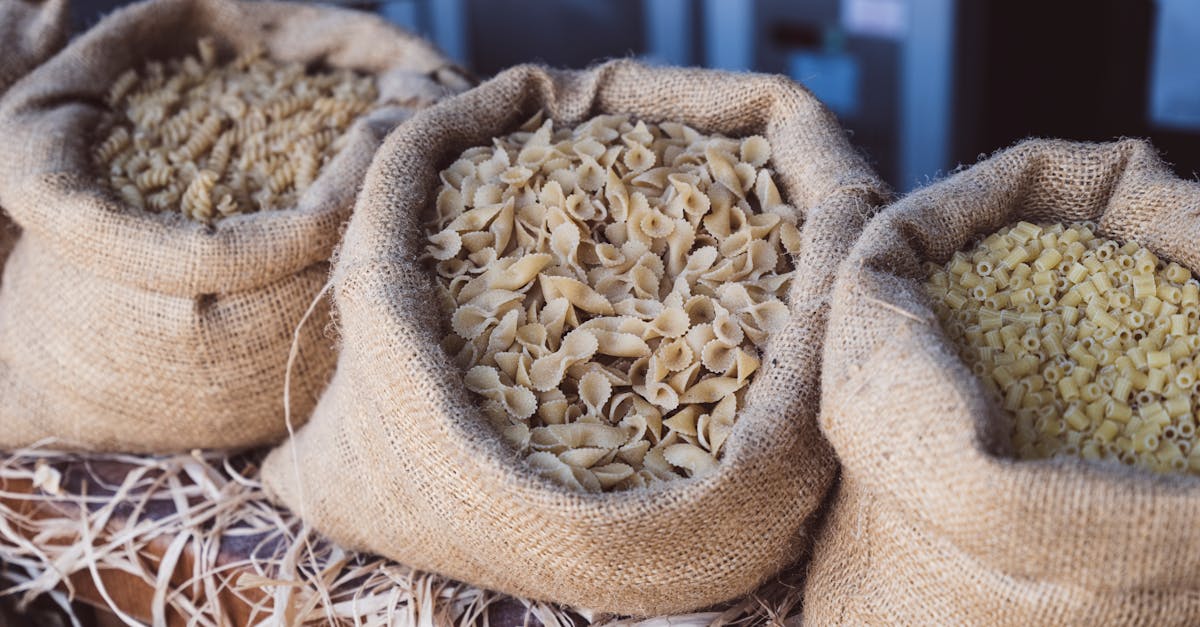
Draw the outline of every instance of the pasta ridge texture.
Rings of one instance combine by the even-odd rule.
[[[537,471],[570,487],[591,491],[628,489],[713,471],[769,337],[788,321],[787,296],[800,239],[794,210],[784,204],[767,168],[771,145],[759,135],[740,140],[700,133],[682,124],[651,124],[623,115],[599,116],[573,128],[558,127],[540,113],[514,133],[467,151],[442,173],[433,219],[428,223],[426,256],[436,271],[451,332],[444,341],[493,424]],[[584,436],[567,441],[547,435],[568,424],[576,435],[588,431],[606,434],[603,445]]]

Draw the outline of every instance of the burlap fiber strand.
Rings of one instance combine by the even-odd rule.
[[[941,263],[974,240],[1019,220],[1053,222],[1095,220],[1106,238],[1138,242],[1162,257],[1200,270],[1200,183],[1175,178],[1147,142],[1134,140],[1099,145],[1032,139],[914,193],[879,214],[839,270],[825,351],[821,424],[844,467],[828,521],[818,535],[805,593],[804,619],[810,624],[952,624],[957,625],[1196,624],[1200,615],[1200,484],[1186,476],[1162,476],[1076,460],[1016,461],[1009,452],[1009,419],[986,398],[983,388],[946,340],[922,289],[924,260]]]
[[[432,46],[365,13],[299,4],[221,0],[155,0],[116,11],[18,84],[0,107],[0,202],[24,230],[9,260],[0,301],[0,448],[15,448],[53,437],[60,448],[148,452],[208,447],[241,447],[276,441],[285,433],[282,399],[284,372],[295,327],[326,280],[329,258],[373,154],[388,130],[449,90],[439,83],[449,64]],[[222,55],[232,56],[261,42],[270,58],[354,69],[378,76],[382,105],[352,127],[350,141],[292,209],[234,216],[207,227],[174,213],[154,214],[130,208],[99,184],[89,151],[108,87],[125,69],[192,52],[202,36],[212,37]],[[306,417],[336,362],[331,340],[324,335],[329,309],[321,308],[299,339],[299,366],[293,374],[293,416]]]
[[[0,0],[0,40],[3,44],[3,52],[0,56],[0,97],[4,94],[13,83],[64,45],[68,35],[68,5],[66,0],[46,0],[42,2],[31,2],[24,0]],[[0,277],[7,257],[17,239],[17,230],[4,213],[0,211]]]
[[[810,544],[805,525],[826,495],[837,466],[815,425],[820,348],[834,271],[884,193],[882,184],[850,145],[834,117],[806,90],[783,77],[647,67],[620,60],[585,71],[556,71],[528,65],[511,69],[475,89],[422,112],[386,140],[369,173],[332,274],[343,348],[336,374],[307,428],[271,454],[263,467],[266,488],[338,542],[496,590],[608,612],[645,615],[686,611],[743,595],[800,556]],[[682,121],[704,132],[765,136],[774,148],[772,167],[787,199],[803,213],[803,250],[790,296],[792,318],[786,330],[773,338],[717,472],[700,479],[683,479],[651,489],[607,494],[579,494],[535,476],[489,426],[439,342],[446,324],[437,311],[433,271],[418,260],[425,247],[422,223],[439,183],[438,172],[467,148],[512,131],[541,108],[559,124],[575,125],[601,113],[626,113],[650,121]]]

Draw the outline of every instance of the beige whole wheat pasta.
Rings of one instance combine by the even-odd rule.
[[[935,300],[935,311],[960,353],[995,398],[1013,416],[1012,445],[1020,458],[1037,459],[1061,455],[1112,461],[1160,472],[1200,472],[1200,447],[1195,447],[1195,410],[1200,398],[1195,357],[1200,345],[1200,284],[1184,266],[1164,262],[1134,241],[1123,244],[1095,235],[1096,224],[1043,225],[1021,222],[984,238],[968,251],[955,254],[943,267],[930,264],[931,274],[925,288]]]
[[[315,181],[321,166],[333,159],[342,146],[337,141],[356,118],[372,109],[378,96],[374,78],[343,69],[307,72],[301,63],[279,63],[268,58],[259,46],[222,65],[212,39],[201,39],[195,56],[149,63],[141,70],[129,69],[111,87],[106,101],[110,108],[102,123],[102,138],[94,148],[93,159],[100,174],[128,205],[153,212],[177,211],[194,220],[206,223],[237,214],[294,207],[300,195]]]
[[[568,486],[592,491],[626,489],[684,476],[699,476],[713,469],[770,334],[785,325],[793,255],[799,252],[799,231],[766,166],[771,145],[759,135],[741,140],[702,134],[678,122],[651,124],[622,115],[598,116],[573,129],[557,127],[539,114],[516,133],[496,139],[491,146],[471,148],[443,172],[434,219],[429,223],[427,255],[438,274],[451,331],[443,343],[465,373],[466,387],[480,396],[487,416],[534,468]]]

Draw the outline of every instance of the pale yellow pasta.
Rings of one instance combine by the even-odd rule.
[[[1195,446],[1195,413],[1200,397],[1193,360],[1200,345],[1200,327],[1196,310],[1183,311],[1200,293],[1200,285],[1186,268],[1174,263],[1162,264],[1153,253],[1132,241],[1123,246],[1095,235],[1095,224],[1039,225],[1023,222],[990,235],[970,251],[955,254],[944,267],[933,267],[926,288],[947,334],[958,344],[960,354],[1000,405],[1013,416],[1012,445],[1018,458],[1077,456],[1090,461],[1111,461],[1155,471],[1200,473],[1200,449]]]
[[[374,106],[378,94],[373,79],[344,70],[308,74],[300,63],[277,63],[266,58],[261,49],[250,50],[229,64],[219,65],[214,41],[201,39],[196,56],[148,64],[143,70],[130,69],[121,75],[107,93],[108,110],[101,120],[101,138],[92,155],[102,180],[106,180],[121,199],[138,209],[159,212],[176,211],[203,224],[242,213],[295,207],[301,193],[314,184],[322,167],[335,157],[352,122]]]
[[[442,343],[466,373],[466,383],[506,441],[518,449],[538,473],[569,487],[590,491],[630,489],[714,471],[770,335],[782,329],[790,318],[786,302],[794,256],[802,250],[796,211],[785,204],[769,168],[771,145],[759,135],[740,140],[702,134],[678,123],[651,124],[617,115],[598,116],[573,129],[557,128],[540,113],[517,132],[466,151],[442,173],[428,229],[427,255],[441,282],[443,303],[453,333]]]

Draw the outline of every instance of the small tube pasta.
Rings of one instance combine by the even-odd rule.
[[[1099,463],[1107,460],[1160,472],[1200,472],[1200,464],[1195,464],[1195,409],[1200,401],[1200,388],[1193,362],[1200,338],[1195,302],[1200,292],[1188,269],[1171,261],[1162,267],[1155,255],[1133,241],[1122,246],[1095,236],[1094,229],[1079,225],[1068,228],[1020,223],[986,237],[972,250],[954,254],[944,266],[931,266],[926,287],[948,336],[959,345],[959,354],[1014,417],[1011,440],[1018,457],[1078,456]]]

